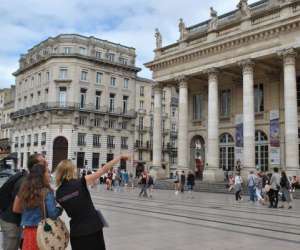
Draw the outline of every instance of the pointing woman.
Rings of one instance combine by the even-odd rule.
[[[76,166],[69,160],[63,160],[58,166],[56,172],[56,183],[58,187],[56,194],[56,198],[58,202],[65,210],[68,216],[71,218],[70,223],[70,238],[72,250],[81,250],[85,249],[92,250],[105,250],[105,243],[102,229],[104,225],[99,213],[94,206],[87,186],[92,184],[103,175],[113,168],[113,166],[121,160],[127,160],[130,158],[126,155],[123,155],[114,159],[98,169],[95,173],[85,176],[79,179],[76,178]]]

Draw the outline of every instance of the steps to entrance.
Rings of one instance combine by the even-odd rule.
[[[232,195],[234,191],[229,192],[225,182],[214,183],[210,183],[198,181],[195,182],[194,191],[196,192],[200,192],[217,193],[221,193],[228,194],[232,193]],[[168,190],[174,190],[174,180],[169,179],[167,180],[157,180],[155,184],[155,188],[157,189]],[[293,198],[296,199],[300,199],[300,190],[298,189],[293,194]],[[243,193],[246,194],[247,192],[247,188],[243,186]]]

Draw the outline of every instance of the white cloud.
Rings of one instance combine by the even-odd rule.
[[[143,67],[143,63],[152,60],[153,56],[154,43],[154,29],[158,26],[163,36],[164,44],[172,43],[178,39],[178,20],[181,16],[188,26],[204,21],[209,18],[209,7],[212,6],[221,14],[234,9],[239,0],[213,0],[209,1],[185,0],[112,0],[108,1],[104,0],[90,0],[86,1],[78,0],[1,0],[0,13],[0,87],[5,87],[14,83],[14,79],[11,73],[17,69],[19,55],[26,52],[29,48],[50,36],[55,36],[60,33],[77,33],[87,35],[93,35],[102,39],[106,39],[119,43],[137,48],[137,66],[142,67],[141,76],[151,77],[150,72]]]

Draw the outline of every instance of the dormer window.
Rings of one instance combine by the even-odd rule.
[[[71,52],[71,47],[64,47],[63,49],[63,53],[66,54],[70,54]]]
[[[128,64],[128,60],[124,58],[120,58],[119,60],[121,64],[127,65]]]
[[[97,51],[96,51],[95,55],[97,59],[101,59],[101,52]]]
[[[107,60],[108,60],[112,62],[114,62],[114,57],[116,56],[112,53],[108,53],[106,54]]]
[[[84,47],[80,47],[79,50],[80,54],[85,55],[86,55],[87,51],[88,50]]]

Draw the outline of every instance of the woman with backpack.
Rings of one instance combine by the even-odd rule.
[[[281,174],[280,185],[283,197],[283,199],[285,204],[286,202],[288,206],[288,209],[290,209],[292,208],[291,201],[291,193],[290,195],[291,186],[285,171],[282,171]],[[282,208],[284,208],[284,204],[283,205],[279,207]]]
[[[37,164],[32,167],[30,173],[26,177],[15,200],[13,207],[13,211],[16,213],[22,213],[21,224],[23,228],[23,243],[22,250],[38,250],[37,241],[37,229],[38,225],[41,221],[44,213],[43,212],[45,207],[47,217],[54,220],[58,218],[62,213],[62,209],[56,206],[56,202],[55,200],[54,193],[50,186],[50,174],[48,169],[45,165]]]

